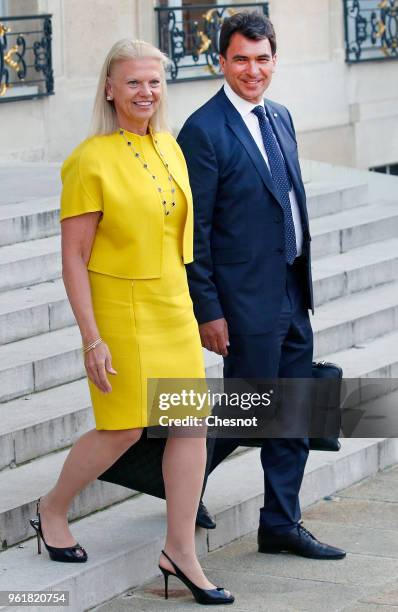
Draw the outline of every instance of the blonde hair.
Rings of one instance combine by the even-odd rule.
[[[167,120],[167,91],[165,71],[169,61],[166,55],[153,45],[144,41],[140,40],[121,39],[113,45],[108,53],[101,70],[94,105],[89,136],[112,134],[118,127],[118,123],[114,104],[106,99],[106,85],[107,79],[110,75],[112,67],[116,62],[130,59],[143,58],[149,58],[158,59],[160,64],[161,84],[162,94],[160,104],[158,108],[150,120],[150,124],[154,131],[169,131]]]

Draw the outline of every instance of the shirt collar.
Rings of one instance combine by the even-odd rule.
[[[229,84],[226,81],[224,84],[224,92],[227,97],[233,105],[243,118],[249,115],[255,107],[260,105],[264,106],[264,100],[258,103],[253,103],[246,100],[242,98],[233,91]]]

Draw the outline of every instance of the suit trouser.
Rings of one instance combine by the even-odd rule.
[[[304,294],[306,283],[303,262],[301,258],[292,266],[287,265],[286,289],[278,323],[271,332],[259,335],[230,335],[229,355],[224,359],[224,378],[310,378],[312,369],[313,347],[313,336]],[[309,450],[308,439],[286,438],[270,438],[261,440],[261,461],[264,473],[264,505],[260,510],[260,524],[269,530],[278,533],[290,530],[301,518],[299,499],[299,493]],[[241,444],[241,439],[217,439],[214,443],[213,453],[210,461],[209,472],[213,471],[219,463]]]

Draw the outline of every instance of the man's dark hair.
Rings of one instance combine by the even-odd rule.
[[[229,46],[231,38],[235,33],[239,33],[251,40],[256,40],[269,39],[273,56],[276,52],[276,38],[274,28],[270,20],[259,12],[244,11],[235,14],[230,17],[226,18],[223,22],[220,33],[219,46],[219,51],[222,56],[226,57],[227,50]]]

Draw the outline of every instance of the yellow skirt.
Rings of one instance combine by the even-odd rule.
[[[89,380],[89,385],[97,429],[113,430],[146,427],[148,423],[147,414],[147,378],[205,378],[202,348],[186,279],[185,269],[180,269],[175,277],[175,282],[164,282],[160,279],[146,280],[132,280],[113,277],[89,271],[89,276],[95,317],[101,336],[110,349],[113,366],[118,375],[107,374],[112,387],[111,393],[105,395]]]

